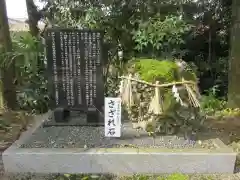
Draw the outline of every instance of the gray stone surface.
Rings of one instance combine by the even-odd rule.
[[[116,140],[106,139],[102,136],[102,129],[90,127],[78,127],[75,130],[68,127],[49,128],[44,130],[41,126],[41,119],[46,119],[46,117],[39,117],[40,119],[36,125],[23,134],[20,139],[3,153],[3,159],[5,170],[9,172],[53,173],[102,173],[125,174],[137,174],[141,173],[154,174],[179,172],[188,173],[233,173],[236,158],[236,154],[219,140],[213,140],[213,144],[215,145],[216,149],[192,148],[178,148],[170,149],[161,145],[159,147],[149,148],[138,147],[138,143],[142,143],[147,146],[156,144],[158,141],[153,142],[152,138],[145,136],[138,138],[132,136],[135,131],[123,130],[124,138]],[[122,142],[136,144],[131,148],[114,148],[114,145],[124,143]],[[66,145],[66,148],[59,148],[61,143]],[[44,148],[38,148],[38,144],[45,145]],[[87,143],[88,148],[80,148]],[[175,145],[183,140],[177,139]],[[74,143],[65,143],[74,141]],[[130,128],[126,125],[126,129]],[[60,139],[65,137],[65,140]]]
[[[212,154],[201,152],[197,153],[189,152],[154,152],[147,150],[141,152],[135,151],[129,151],[125,150],[113,152],[103,152],[95,150],[80,152],[76,149],[69,149],[64,151],[63,149],[47,149],[43,150],[37,149],[27,149],[18,151],[14,154],[7,153],[3,154],[3,159],[6,172],[15,172],[48,173],[102,173],[125,174],[137,174],[141,173],[154,174],[179,172],[186,173],[233,173],[235,160],[235,155],[226,153],[210,153]]]

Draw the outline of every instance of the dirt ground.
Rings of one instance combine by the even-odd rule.
[[[234,141],[236,141],[234,142],[240,141],[240,118],[229,118],[231,117],[220,120],[217,120],[213,118],[209,118],[205,123],[205,126],[209,128],[210,129],[209,134],[209,136],[216,136],[220,139],[226,144],[228,145]]]
[[[240,119],[236,118],[226,118],[222,120],[217,120],[213,118],[209,118],[205,123],[209,130],[210,131],[206,134],[199,135],[204,139],[211,138],[215,138],[217,137],[222,140],[225,144],[229,145],[233,142],[239,142],[240,144]],[[31,122],[31,117],[18,117],[20,116],[13,117],[12,115],[8,115],[5,118],[9,120],[9,127],[7,131],[0,128],[0,180],[9,180],[9,178],[4,175],[4,171],[2,162],[1,153],[8,147],[16,140],[19,138],[20,134],[30,126],[33,122],[32,120]],[[232,175],[212,175],[212,179],[220,180],[240,180],[240,172],[239,172]],[[197,175],[190,178],[194,180],[198,180],[199,175]],[[39,178],[30,178],[35,180],[39,180]],[[25,119],[25,120],[20,119],[22,118]],[[2,117],[1,114],[0,117]],[[11,180],[13,180],[12,177]],[[240,163],[239,166],[240,168]]]
[[[1,155],[3,151],[7,148],[20,137],[21,133],[26,130],[27,126],[31,124],[30,122],[32,118],[30,117],[32,116],[26,116],[24,113],[20,112],[8,112],[10,113],[3,112],[1,109],[0,114],[0,118],[1,122],[0,125],[1,125],[2,122],[6,123],[4,127],[0,126],[0,176],[0,180],[3,180],[4,169],[3,168],[2,156]]]

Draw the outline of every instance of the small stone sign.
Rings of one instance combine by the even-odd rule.
[[[90,109],[95,109],[95,111],[101,111],[104,104],[104,86],[102,68],[102,55],[103,57],[102,49],[103,37],[101,32],[97,31],[70,29],[50,29],[47,31],[46,44],[46,50],[48,67],[49,83],[49,87],[51,99],[51,108],[62,108],[70,110],[83,110],[86,112]]]
[[[105,100],[105,136],[108,137],[120,137],[121,135],[121,98],[116,98],[106,97]]]

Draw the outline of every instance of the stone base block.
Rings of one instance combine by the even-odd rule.
[[[125,148],[119,147],[104,148],[98,147],[88,148],[40,148],[32,147],[22,148],[22,145],[26,143],[33,135],[33,134],[43,123],[47,116],[36,117],[41,119],[36,121],[36,125],[24,133],[14,144],[4,151],[2,155],[5,171],[9,173],[41,173],[45,174],[62,173],[103,173],[120,175],[143,174],[152,174],[173,173],[178,172],[191,174],[192,173],[199,173],[203,174],[214,173],[233,173],[236,159],[236,153],[230,148],[225,145],[218,139],[212,140],[216,148],[212,149],[190,148],[183,149],[179,148],[174,149],[162,147],[157,148],[155,147],[134,147],[136,146]]]

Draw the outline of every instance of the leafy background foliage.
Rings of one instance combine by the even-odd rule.
[[[214,97],[208,94],[212,87],[218,87],[219,91],[213,96],[219,98],[226,99],[228,61],[229,39],[229,30],[231,14],[231,1],[210,0],[195,1],[183,0],[179,1],[169,0],[160,1],[156,0],[150,1],[122,1],[114,0],[92,1],[81,1],[77,0],[73,1],[68,0],[63,1],[41,0],[47,4],[43,10],[44,12],[43,20],[49,23],[52,27],[95,28],[101,29],[105,31],[104,46],[107,55],[104,59],[107,63],[104,70],[105,80],[106,96],[116,95],[117,85],[119,82],[118,76],[122,75],[124,64],[134,57],[165,59],[179,58],[184,60],[192,67],[194,66],[195,72],[198,76],[201,93],[208,97],[203,99],[205,102]],[[36,71],[32,68],[37,66],[25,67],[25,76],[36,79],[36,86],[45,95],[32,98],[40,102],[40,97],[44,99],[40,104],[44,102],[47,98],[45,86],[46,88],[43,72],[39,70],[39,75],[34,74]],[[25,43],[26,47],[16,50],[19,52],[28,51],[31,45],[32,51],[36,48],[28,43],[25,37]],[[118,50],[123,50],[123,58],[118,57]],[[42,49],[39,54],[44,54]],[[29,91],[23,94],[31,94]],[[24,43],[18,40],[18,43]],[[28,59],[25,55],[24,59]],[[33,73],[30,77],[29,73]],[[39,84],[37,82],[44,82]]]
[[[42,113],[48,111],[48,102],[49,98],[47,88],[47,81],[45,75],[44,61],[44,57],[43,44],[36,38],[32,36],[27,32],[12,32],[11,34],[12,38],[13,50],[12,52],[3,54],[2,63],[1,65],[8,65],[9,61],[4,57],[10,56],[11,60],[15,60],[15,64],[16,78],[15,83],[17,87],[17,98],[20,110],[25,110],[32,113]]]
[[[158,0],[148,1],[121,1],[115,0],[89,1],[69,0],[63,1],[41,0],[47,4],[41,11],[44,14],[40,17],[51,26],[56,28],[63,27],[101,29],[105,31],[104,46],[107,55],[104,59],[107,63],[104,68],[106,95],[116,95],[117,85],[119,82],[118,76],[122,75],[125,64],[134,57],[165,59],[181,58],[194,68],[199,80],[199,84],[202,94],[206,94],[203,99],[209,105],[203,105],[208,108],[213,106],[217,106],[212,99],[220,98],[224,103],[226,98],[228,61],[229,39],[229,32],[231,13],[231,1],[209,0],[198,1],[180,0],[182,1],[166,0],[159,2]],[[13,52],[10,56],[16,60],[18,93],[18,99],[21,109],[26,109],[30,111],[39,112],[46,111],[48,105],[47,82],[44,72],[44,54],[43,45],[38,37],[33,37],[29,34],[25,32],[18,32],[12,34],[13,48]],[[213,96],[207,92],[213,87],[217,87],[218,91]],[[119,50],[123,51],[123,56],[121,59],[118,55]]]

